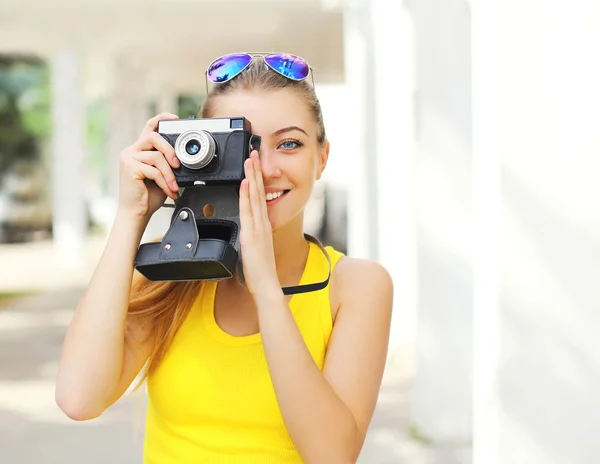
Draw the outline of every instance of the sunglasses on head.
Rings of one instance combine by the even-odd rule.
[[[262,57],[266,65],[274,71],[287,78],[298,81],[305,80],[310,74],[314,88],[314,78],[312,75],[312,70],[307,61],[300,57],[294,55],[283,53],[235,53],[222,56],[213,61],[209,66],[206,72],[207,81],[217,84],[228,82],[247,68],[256,56]],[[208,92],[208,82],[207,84],[207,94]]]

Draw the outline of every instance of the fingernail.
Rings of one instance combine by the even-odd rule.
[[[176,181],[173,181],[172,184],[173,189],[177,191],[178,189],[179,191],[179,187]]]
[[[179,167],[180,167],[180,163],[178,158],[176,157],[174,157],[173,160],[173,164],[176,168]]]

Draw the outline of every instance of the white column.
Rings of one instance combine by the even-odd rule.
[[[369,0],[358,0],[345,3],[343,7],[345,76],[347,84],[347,110],[346,117],[349,125],[347,133],[351,135],[353,142],[353,150],[347,154],[348,158],[347,172],[348,176],[348,253],[355,257],[376,259],[378,252],[376,236],[377,224],[377,190],[375,186],[376,179],[375,96],[373,81],[374,71],[373,66],[371,21]]]
[[[475,202],[480,234],[476,242],[475,321],[475,424],[474,437],[475,463],[596,464],[600,453],[598,434],[600,344],[597,336],[600,323],[599,275],[600,251],[600,157],[600,85],[600,2],[590,0],[529,1],[509,0],[501,2],[473,0],[473,84],[474,136],[478,178],[476,185],[482,197]]]
[[[338,137],[332,148],[331,168],[336,170],[332,180],[344,178],[348,194],[348,251],[350,255],[374,259],[382,263],[391,274],[395,288],[395,304],[390,341],[388,374],[409,376],[412,370],[416,332],[417,309],[416,302],[416,253],[412,182],[414,149],[413,106],[414,82],[414,28],[411,15],[399,2],[392,0],[345,2],[344,19],[345,71],[346,77],[345,98],[330,107],[327,125],[330,134]],[[338,130],[337,121],[343,121],[343,130]]]
[[[346,108],[350,93],[346,84],[335,84],[317,83],[316,90],[322,109],[327,136],[331,146],[327,167],[321,179],[316,185],[326,189],[328,206],[326,227],[334,246],[348,248],[347,243],[350,225],[347,217],[350,189],[356,184],[350,177],[354,156],[357,156],[355,140],[347,135],[350,133],[348,112]],[[321,214],[321,205],[319,204],[311,211],[317,215]],[[310,227],[310,221],[305,217],[307,232]],[[318,198],[320,191],[315,188],[314,196]],[[307,214],[311,205],[307,205]]]
[[[184,118],[188,115],[178,115],[178,97],[177,93],[172,91],[168,86],[163,86],[156,96],[156,113],[159,114],[165,112],[176,114],[180,117]]]
[[[65,50],[58,51],[51,59],[52,121],[53,169],[52,173],[53,195],[53,234],[54,242],[60,251],[59,255],[63,265],[68,267],[77,266],[80,262],[82,245],[86,235],[85,184],[84,180],[85,142],[85,115],[82,94],[80,58],[75,50]]]
[[[117,207],[119,184],[119,155],[121,151],[136,141],[145,123],[149,118],[149,101],[145,98],[145,69],[127,57],[118,57],[113,62],[113,79],[110,97],[109,142],[108,164],[109,168],[108,194],[110,214],[108,214],[106,227],[110,227]]]
[[[500,334],[501,322],[499,300],[500,273],[499,253],[501,244],[499,240],[501,191],[500,176],[500,145],[502,141],[499,122],[499,80],[498,70],[499,44],[504,34],[498,28],[499,6],[496,2],[476,1],[471,7],[472,35],[472,102],[473,124],[473,195],[472,199],[475,235],[472,246],[473,272],[473,464],[498,464],[506,462],[500,458],[499,435],[499,422],[498,371],[500,364]]]
[[[391,274],[395,287],[394,309],[389,354],[396,375],[411,376],[416,335],[417,305],[416,300],[416,253],[415,220],[413,209],[414,145],[414,107],[413,103],[414,89],[414,26],[411,13],[404,8],[402,3],[395,0],[372,1],[374,36],[375,79],[373,83],[376,95],[376,127],[377,153],[369,153],[367,162],[377,158],[377,181],[368,187],[377,189],[378,228],[376,238],[379,248],[379,260]]]
[[[411,405],[413,422],[422,434],[445,446],[469,446],[472,430],[472,276],[471,247],[473,230],[471,226],[471,180],[472,158],[471,151],[470,70],[470,18],[463,0],[420,0],[410,3],[415,20],[416,42],[416,82],[417,92],[415,117],[417,148],[414,176],[417,222],[418,262],[417,266],[419,312],[417,362]]]

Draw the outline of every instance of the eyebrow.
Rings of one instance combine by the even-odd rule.
[[[278,130],[271,135],[276,136],[283,134],[283,133],[295,130],[302,131],[300,132],[304,133],[307,137],[308,135],[305,130],[297,126],[290,126]]]

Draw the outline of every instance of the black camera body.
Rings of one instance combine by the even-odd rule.
[[[177,182],[182,190],[175,204],[170,226],[160,243],[154,242],[141,244],[136,255],[135,268],[148,279],[155,281],[216,280],[232,278],[236,268],[243,281],[239,238],[240,227],[239,208],[239,189],[241,181],[245,178],[244,163],[253,150],[260,150],[260,137],[252,134],[250,122],[243,117],[213,118],[198,118],[191,116],[187,119],[158,121],[157,132],[173,146],[181,167],[173,169]]]
[[[191,115],[188,119],[168,120],[159,121],[157,132],[174,147],[177,156],[181,164],[179,168],[173,169],[178,184],[182,187],[208,185],[224,185],[239,184],[244,178],[244,162],[249,156],[252,150],[260,150],[260,137],[252,134],[250,122],[243,117],[217,118],[197,118]]]

